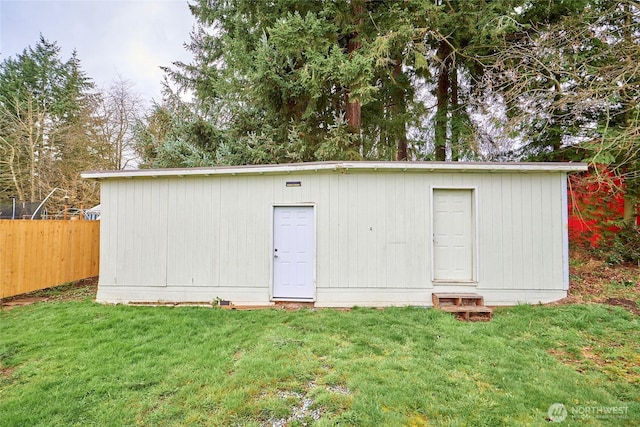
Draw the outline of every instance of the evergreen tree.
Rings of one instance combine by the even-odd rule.
[[[512,0],[499,2],[414,0],[410,2],[373,0],[343,0],[328,2],[310,2],[251,0],[218,1],[200,0],[190,6],[197,24],[187,49],[195,56],[191,63],[176,63],[165,70],[171,82],[178,86],[178,96],[188,91],[194,98],[175,112],[189,110],[189,120],[215,129],[215,142],[191,144],[191,148],[198,148],[198,162],[224,162],[270,163],[332,159],[414,159],[461,160],[486,159],[501,148],[492,146],[495,132],[488,120],[501,108],[502,94],[498,91],[493,74],[485,79],[485,72],[497,63],[513,68],[495,55],[507,44],[524,44],[538,31],[583,11],[589,0],[565,0],[546,3]],[[537,133],[542,144],[557,146],[558,139],[542,116]],[[172,138],[159,142],[166,152],[183,151],[186,134],[179,139]],[[550,111],[547,115],[560,123],[563,111]],[[202,151],[214,150],[204,157]]]
[[[487,125],[472,118],[487,105],[480,82],[491,56],[503,39],[525,32],[529,21],[550,22],[563,13],[573,10],[578,1],[565,1],[545,9],[521,0],[497,2],[416,0],[409,2],[373,0],[345,0],[329,2],[310,2],[250,0],[220,1],[200,0],[190,7],[197,23],[188,48],[195,56],[191,64],[177,63],[165,72],[181,91],[190,91],[195,101],[188,107],[194,120],[207,122],[224,136],[208,159],[217,162],[282,162],[333,159],[404,159],[429,158],[458,160],[481,158],[486,155],[478,142],[486,138]],[[177,141],[168,140],[162,143],[170,145]]]
[[[194,103],[187,103],[182,100],[179,94],[173,92],[166,81],[163,90],[163,99],[161,103],[155,103],[147,113],[137,121],[133,129],[134,147],[140,161],[139,166],[143,168],[182,167],[192,167],[211,166],[217,164],[244,163],[240,161],[220,161],[217,157],[221,156],[223,151],[219,148],[224,144],[225,134],[214,127],[213,123],[205,119]]]
[[[2,181],[3,197],[13,196],[26,201],[40,201],[55,187],[64,188],[74,202],[96,202],[97,190],[94,185],[88,185],[79,180],[80,171],[99,165],[98,151],[89,135],[91,130],[92,98],[90,93],[94,85],[81,69],[80,62],[75,51],[67,62],[60,59],[60,49],[55,42],[49,42],[42,35],[35,46],[26,48],[21,54],[4,60],[0,65],[0,177]]]

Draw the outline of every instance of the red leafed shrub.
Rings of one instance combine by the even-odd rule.
[[[569,239],[572,244],[588,247],[605,249],[614,242],[614,238],[622,229],[623,224],[622,220],[624,211],[624,181],[602,166],[583,174],[577,174],[569,176],[569,192],[568,196],[569,214],[568,223]]]

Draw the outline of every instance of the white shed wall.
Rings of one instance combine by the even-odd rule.
[[[218,297],[240,304],[269,304],[271,291],[272,213],[273,205],[312,204],[316,211],[317,246],[316,273],[316,306],[387,305],[431,305],[431,292],[472,291],[484,294],[486,304],[549,301],[566,296],[563,286],[563,238],[562,193],[564,173],[349,172],[320,171],[272,175],[257,175],[110,179],[102,182],[101,268],[98,300],[107,302],[210,301]],[[476,199],[478,280],[476,284],[433,284],[431,280],[431,188],[474,188]],[[301,187],[285,187],[286,181],[301,181]]]

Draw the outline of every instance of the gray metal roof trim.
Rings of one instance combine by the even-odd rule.
[[[256,175],[330,171],[346,171],[350,170],[359,171],[400,172],[521,172],[578,172],[587,170],[587,163],[537,162],[414,162],[386,161],[381,162],[365,161],[346,162],[330,161],[328,162],[317,162],[282,164],[226,166],[193,168],[157,169],[136,169],[113,171],[86,171],[81,174],[81,178],[94,179],[153,178],[170,177],[252,174]]]

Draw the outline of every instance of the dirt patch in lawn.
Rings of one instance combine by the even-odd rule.
[[[28,305],[40,302],[53,301],[69,301],[91,299],[95,299],[97,291],[98,281],[98,276],[95,276],[74,282],[46,289],[36,291],[7,298],[0,299],[0,309],[5,310],[9,310],[15,307]]]
[[[570,256],[570,285],[568,297],[553,304],[599,303],[622,307],[637,315],[640,315],[640,267],[636,264],[626,264],[614,265],[592,257],[583,251],[573,250]]]
[[[640,315],[640,310],[636,301],[628,299],[620,298],[609,298],[605,300],[604,299],[603,303],[610,305],[622,307],[632,312],[637,315]]]
[[[15,369],[16,368],[10,367],[0,367],[0,378],[7,379],[11,377]]]
[[[15,307],[28,305],[46,300],[46,297],[32,297],[16,296],[18,297],[13,297],[4,301],[0,303],[0,308],[7,310],[11,309]]]
[[[578,350],[569,351],[565,348],[548,349],[547,352],[559,361],[566,365],[570,366],[577,371],[582,373],[597,369],[607,376],[610,380],[627,382],[633,384],[640,384],[640,370],[637,368],[640,361],[640,356],[638,352],[638,345],[634,342],[624,343],[620,341],[610,341],[606,339],[595,339],[591,337],[586,340],[585,345],[580,346]]]

